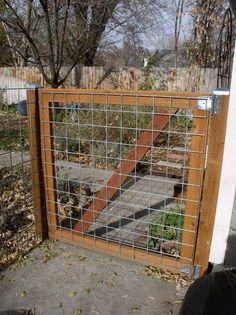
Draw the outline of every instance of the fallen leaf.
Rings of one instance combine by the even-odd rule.
[[[25,298],[26,296],[26,291],[22,291],[20,294],[21,299],[22,298]]]
[[[141,308],[138,306],[137,306],[132,309],[133,313],[139,313]]]
[[[82,314],[82,310],[80,309],[76,309],[75,311],[74,309],[73,315],[81,315]]]
[[[88,288],[85,290],[88,295],[91,293],[91,289],[89,288]]]
[[[79,261],[85,261],[86,259],[86,257],[84,256],[79,256]]]
[[[182,288],[180,283],[178,283],[176,287],[176,291],[179,291],[177,292],[181,291],[181,287]]]
[[[76,291],[72,291],[67,295],[70,297],[74,297],[78,294],[77,293]]]

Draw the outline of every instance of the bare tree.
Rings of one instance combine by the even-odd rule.
[[[176,0],[175,3],[176,8],[175,25],[175,48],[174,46],[175,52],[175,66],[177,67],[178,54],[179,42],[180,35],[182,23],[183,12],[184,10],[184,5],[186,0]]]
[[[4,24],[10,47],[14,50],[15,54],[23,60],[22,65],[26,65],[30,63],[38,67],[42,74],[45,81],[53,87],[58,87],[64,82],[72,70],[79,64],[89,66],[93,65],[94,59],[99,46],[108,40],[111,44],[115,36],[117,39],[124,29],[128,30],[135,21],[137,32],[144,32],[148,14],[147,12],[158,10],[158,6],[163,0],[82,0],[1,0],[3,4],[0,15],[0,21]],[[62,68],[66,65],[67,69],[62,75]],[[143,22],[143,27],[136,21]],[[45,70],[48,66],[49,71]]]
[[[221,27],[224,14],[227,7],[227,2],[224,0],[196,0],[191,3],[190,13],[193,18],[194,24],[192,45],[190,45],[190,54],[191,63],[195,63],[197,65],[205,68],[208,67],[215,67],[215,56],[216,42],[218,37],[219,31]]]
[[[3,25],[0,25],[0,66],[10,66],[14,63],[14,59],[12,53],[12,52],[8,46],[8,39],[5,32],[4,27]]]
[[[42,74],[45,81],[53,87],[58,87],[64,82],[74,67],[78,64],[80,60],[84,60],[84,64],[92,64],[92,62],[106,25],[111,17],[119,0],[80,1],[64,0],[2,0],[4,6],[0,18],[5,27],[6,32],[11,39],[9,43],[11,47],[26,63],[30,62],[38,67]],[[69,66],[62,77],[61,70],[63,66]],[[48,66],[49,72],[47,71],[45,66]]]

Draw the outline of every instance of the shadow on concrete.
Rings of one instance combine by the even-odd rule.
[[[102,235],[114,230],[114,229],[121,228],[131,223],[135,220],[138,220],[144,217],[149,215],[153,212],[160,209],[165,206],[168,205],[174,201],[174,199],[173,198],[169,198],[159,202],[154,205],[151,206],[151,208],[146,208],[138,211],[131,215],[130,216],[121,218],[121,219],[111,223],[104,227],[102,227],[88,233],[97,236],[102,236]]]
[[[227,247],[226,251],[224,264],[227,266],[234,267],[236,267],[236,232],[229,234],[229,236],[227,242]]]

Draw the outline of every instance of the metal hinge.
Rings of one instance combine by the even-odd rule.
[[[200,274],[200,266],[198,265],[183,265],[181,269],[181,272],[190,275],[188,276],[192,276],[195,279],[199,278]]]
[[[227,89],[222,88],[214,91],[212,96],[210,97],[202,97],[198,99],[198,106],[197,104],[198,109],[200,109],[208,111],[212,113],[213,114],[218,114],[220,113],[221,103],[221,96],[225,95],[229,95],[229,90]]]

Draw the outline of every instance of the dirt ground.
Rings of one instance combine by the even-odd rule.
[[[21,261],[14,264],[0,273],[0,311],[20,308],[32,310],[32,314],[41,315],[76,315],[80,314],[123,315],[135,314],[156,315],[177,315],[181,302],[179,294],[179,287],[176,291],[176,283],[171,283],[145,274],[145,266],[134,264],[114,258],[104,254],[100,254],[82,249],[78,247],[58,242],[48,241],[35,249]]]

